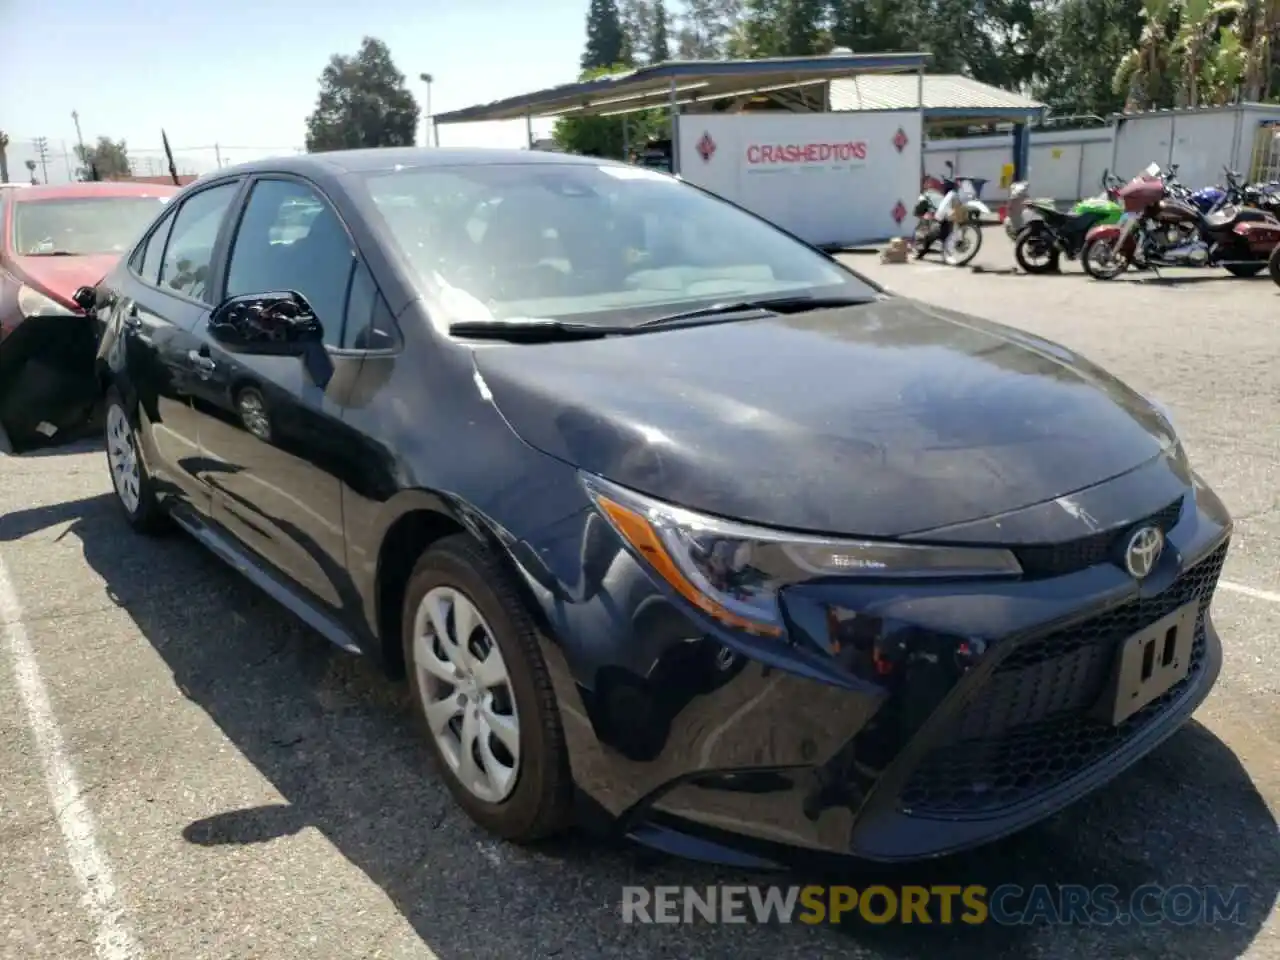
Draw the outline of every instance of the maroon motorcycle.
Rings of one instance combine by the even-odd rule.
[[[1280,221],[1267,212],[1229,204],[1205,215],[1180,191],[1175,193],[1154,164],[1119,190],[1118,197],[1125,211],[1121,222],[1091,228],[1081,255],[1085,272],[1099,280],[1113,279],[1129,267],[1222,267],[1236,277],[1253,277],[1265,269],[1274,250],[1280,247]]]

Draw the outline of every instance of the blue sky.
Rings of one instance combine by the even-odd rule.
[[[10,176],[24,178],[23,162],[33,155],[31,138],[48,137],[50,182],[67,179],[63,152],[76,142],[72,110],[78,111],[85,142],[104,135],[127,140],[138,172],[164,173],[160,129],[165,128],[181,169],[199,173],[214,166],[213,149],[219,143],[225,163],[302,147],[305,117],[314,107],[319,76],[332,53],[355,53],[364,34],[384,39],[424,110],[425,86],[416,78],[421,71],[433,74],[432,107],[436,113],[573,80],[584,43],[587,0],[219,0],[213,3],[165,2],[158,0],[0,0],[0,31],[6,48],[0,59],[0,126],[11,135]],[[523,146],[524,122],[441,126],[441,145]],[[551,123],[535,121],[535,135],[545,135]]]

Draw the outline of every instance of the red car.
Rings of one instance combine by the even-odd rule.
[[[97,334],[73,298],[78,287],[95,285],[131,246],[162,204],[178,192],[178,186],[121,182],[93,182],[0,191],[0,425],[14,446],[26,446],[57,434],[88,411],[96,398],[91,367]]]

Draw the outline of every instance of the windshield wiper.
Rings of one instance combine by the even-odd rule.
[[[727,321],[737,314],[791,314],[812,310],[864,305],[883,297],[816,297],[793,296],[725,302],[702,308],[666,315],[631,325],[605,325],[525,317],[494,320],[457,321],[449,326],[450,335],[466,338],[518,342],[555,342],[597,339],[613,336],[624,336],[647,331],[658,326],[687,326]]]
[[[26,256],[41,257],[68,256],[79,256],[83,255],[72,251],[62,250],[52,250],[48,251],[43,251],[26,254]]]
[[[685,321],[729,315],[738,313],[761,312],[792,314],[815,310],[864,305],[876,301],[879,297],[833,297],[787,296],[722,302],[702,308],[665,315],[645,321],[636,326],[641,328],[680,323]]]
[[[449,326],[449,334],[458,337],[519,342],[540,342],[597,339],[612,335],[627,334],[636,328],[598,325],[535,318],[515,318],[506,320],[476,320],[455,322]]]

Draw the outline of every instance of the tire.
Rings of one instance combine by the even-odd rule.
[[[944,261],[950,266],[959,267],[965,266],[975,258],[982,246],[983,232],[979,226],[971,221],[955,226],[944,243],[942,253]],[[969,239],[969,245],[965,252],[961,254],[953,253],[956,243],[962,238]]]
[[[1060,252],[1053,244],[1053,240],[1041,231],[1024,230],[1019,233],[1015,244],[1014,255],[1019,266],[1027,273],[1033,275],[1055,273],[1060,271]],[[1027,255],[1027,248],[1036,244],[1047,246],[1049,250],[1049,256],[1046,262],[1042,264],[1030,262]]]
[[[1099,247],[1109,247],[1113,246],[1113,241],[1106,238],[1096,238],[1086,243],[1081,253],[1081,259],[1085,272],[1095,279],[1102,280],[1111,280],[1123,273],[1127,265],[1126,260],[1122,257],[1116,256],[1111,259],[1111,266],[1104,266],[1095,262],[1094,255]]]
[[[932,242],[931,237],[932,230],[931,221],[919,219],[913,233],[913,246],[916,259],[920,259],[924,256]]]
[[[234,405],[244,427],[249,433],[265,443],[271,443],[275,434],[268,406],[262,392],[253,386],[246,386],[235,390]]]
[[[1267,264],[1231,264],[1224,267],[1233,276],[1239,278],[1252,278],[1257,276],[1261,271],[1267,267]]]
[[[509,572],[490,551],[466,534],[443,538],[421,556],[408,582],[403,611],[402,644],[414,709],[450,793],[473,821],[499,838],[528,844],[563,831],[571,821],[573,791],[567,749],[550,675],[540,651],[538,634]],[[439,600],[452,596],[454,614],[445,618],[449,633],[453,630],[460,603],[469,602],[481,619],[467,640],[490,648],[482,662],[492,664],[492,650],[496,648],[505,667],[503,686],[473,686],[465,676],[454,686],[426,667],[434,660],[438,671],[443,644],[416,642],[420,609],[428,599]],[[463,781],[463,751],[452,747],[454,738],[461,747],[463,723],[477,724],[485,717],[516,720],[518,757],[505,750],[497,733],[474,740],[481,762],[472,761],[477,771],[491,763],[495,770],[515,770],[504,795],[483,795]],[[433,730],[427,707],[429,700],[449,716],[439,735]],[[457,706],[464,687],[474,692],[470,702]],[[476,690],[480,701],[490,706],[477,709]],[[471,665],[480,659],[472,652]]]
[[[1280,244],[1273,251],[1268,262],[1268,271],[1274,283],[1280,286]]]
[[[135,421],[116,387],[112,386],[107,391],[104,402],[104,436],[108,468],[117,504],[129,525],[135,532],[146,535],[156,535],[167,531],[169,518],[155,496],[154,484],[137,452],[138,447]]]

